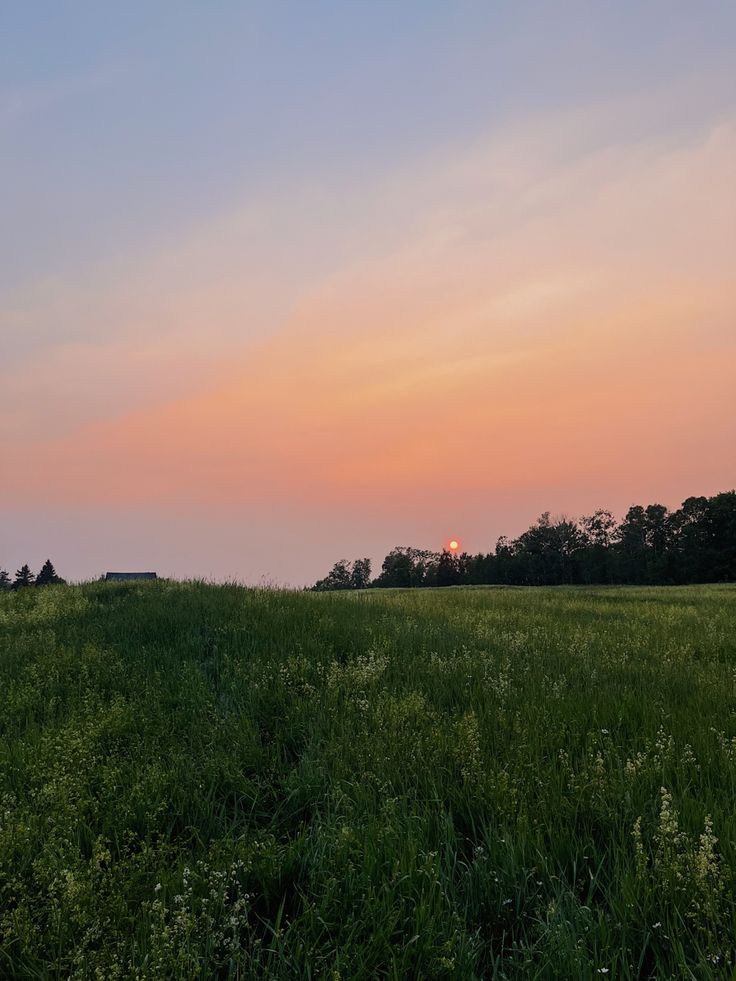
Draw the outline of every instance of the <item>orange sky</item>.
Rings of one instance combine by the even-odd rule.
[[[256,576],[271,569],[269,543],[280,542],[275,577],[305,582],[349,550],[374,555],[400,542],[435,548],[453,534],[470,550],[489,549],[499,533],[518,534],[543,508],[573,513],[658,499],[675,506],[687,495],[730,489],[736,482],[736,194],[736,121],[722,120],[678,135],[618,143],[590,138],[582,149],[569,149],[570,135],[598,132],[599,115],[587,111],[538,119],[399,168],[374,180],[318,190],[276,188],[253,206],[239,203],[153,254],[97,266],[84,282],[48,281],[5,304],[2,323],[17,330],[77,317],[81,333],[68,343],[41,345],[3,380],[7,409],[0,423],[5,467],[0,494],[3,509],[59,515],[79,535],[89,521],[116,524],[125,540],[134,528],[168,527],[170,537],[138,541],[137,550],[110,541],[91,562],[131,561],[168,570],[174,514],[206,542],[208,523],[238,526],[248,557],[226,555],[228,534],[220,529],[201,568],[193,555],[172,560],[172,572]]]

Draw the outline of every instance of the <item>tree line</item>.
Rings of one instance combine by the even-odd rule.
[[[58,575],[51,561],[47,559],[38,574],[34,575],[28,564],[24,564],[21,568],[16,571],[15,578],[11,579],[8,573],[5,569],[0,568],[0,591],[17,590],[30,587],[61,584],[65,584],[65,580]]]
[[[380,573],[371,580],[371,564],[368,558],[338,561],[327,575],[311,588],[320,591],[372,588],[495,584],[518,585],[613,584],[662,585],[736,581],[736,490],[705,497],[689,497],[675,512],[660,504],[631,506],[619,524],[609,510],[601,509],[577,519],[565,516],[553,517],[547,511],[518,538],[499,537],[494,550],[479,554],[436,552],[403,546],[396,547],[384,558]]]

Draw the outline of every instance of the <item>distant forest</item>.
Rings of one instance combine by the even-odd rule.
[[[368,558],[338,561],[328,575],[311,588],[318,591],[395,587],[422,587],[487,584],[530,585],[597,584],[635,584],[660,585],[736,581],[736,490],[709,497],[690,497],[674,513],[661,504],[632,506],[619,524],[608,510],[600,509],[582,518],[552,517],[548,511],[517,539],[499,538],[493,551],[475,554],[428,551],[404,546],[396,547],[384,558],[379,576],[371,579],[371,562]]]

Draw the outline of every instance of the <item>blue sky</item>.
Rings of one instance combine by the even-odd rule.
[[[210,211],[227,208],[231,198],[289,179],[338,180],[345,172],[370,174],[451,144],[482,136],[508,122],[565,106],[583,105],[690,82],[694,94],[681,105],[684,124],[706,104],[708,113],[726,112],[736,95],[732,65],[736,28],[736,7],[729,3],[641,2],[609,3],[440,3],[426,1],[394,3],[27,3],[6,5],[0,25],[0,135],[3,151],[2,213],[5,217],[0,280],[4,288],[151,246]],[[679,122],[645,119],[627,123],[634,128]]]

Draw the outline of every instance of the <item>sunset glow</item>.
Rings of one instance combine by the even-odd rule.
[[[16,5],[2,43],[9,89],[0,102],[0,121],[6,140],[0,379],[5,409],[0,416],[2,559],[8,566],[59,555],[70,577],[141,565],[162,572],[306,584],[340,555],[380,557],[399,542],[428,548],[442,539],[449,512],[463,531],[463,550],[488,551],[501,533],[517,534],[542,511],[581,514],[603,505],[621,515],[632,502],[658,500],[675,507],[687,496],[729,489],[736,479],[736,278],[736,72],[732,55],[736,14],[659,4],[601,8],[563,3],[552,12],[447,5],[428,15],[422,4],[349,6],[322,18],[291,4],[288,27],[272,5],[229,6],[221,17],[202,4],[170,18],[134,4],[106,12],[49,13],[42,45],[31,35],[23,5]]]

